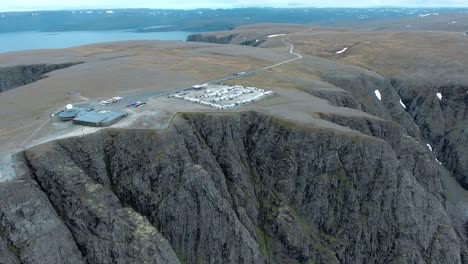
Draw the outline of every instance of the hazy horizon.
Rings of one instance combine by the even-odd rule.
[[[103,10],[101,11],[110,10],[129,10],[134,9],[136,10],[140,9],[159,10],[181,10],[185,11],[196,10],[224,10],[237,9],[260,8],[292,9],[296,8],[299,9],[323,9],[332,8],[341,9],[339,8],[348,9],[363,9],[370,8],[368,9],[389,8],[424,9],[424,8],[431,9],[464,9],[468,8],[468,6],[433,6],[429,7],[417,6],[366,6],[360,7],[338,6],[326,6],[322,7],[308,6],[296,6],[282,7],[260,6],[247,6],[245,7],[207,7],[185,8],[171,8],[135,7],[118,7],[114,8],[110,7],[82,8],[72,8],[50,9],[35,9],[13,10],[0,10],[0,13],[27,12],[34,12],[57,11],[88,11]]]
[[[324,1],[320,0],[304,1],[295,1],[293,2],[281,0],[234,0],[222,1],[206,0],[201,2],[193,3],[193,1],[183,0],[173,3],[173,1],[158,1],[158,3],[153,3],[147,0],[137,0],[133,1],[123,0],[95,0],[91,2],[83,3],[85,1],[73,0],[65,2],[57,0],[17,0],[13,2],[0,3],[0,12],[54,11],[67,10],[117,9],[139,9],[143,8],[154,9],[169,9],[182,10],[205,9],[223,9],[246,8],[261,8],[265,7],[276,8],[388,8],[464,8],[468,7],[468,2],[464,0],[450,0],[446,1],[432,0],[427,1],[419,0],[402,1],[398,0],[389,1],[367,0],[351,3],[349,1],[337,0]]]

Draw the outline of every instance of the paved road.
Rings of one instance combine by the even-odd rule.
[[[301,59],[302,59],[303,55],[294,52],[294,50],[295,46],[287,39],[283,38],[282,41],[285,44],[289,47],[289,53],[297,57],[290,59],[259,69],[247,71],[243,74],[235,75],[229,75],[220,79],[212,80],[205,83],[211,84],[220,83],[230,80],[255,74],[260,71],[268,70],[269,69],[285,64]]]
[[[290,47],[289,52],[291,54],[296,56],[296,58],[290,59],[273,65],[265,67],[259,70],[265,70],[269,69],[285,64],[301,59],[302,59],[303,56],[300,54],[294,52],[294,50],[295,46],[288,40],[284,39],[281,41]]]

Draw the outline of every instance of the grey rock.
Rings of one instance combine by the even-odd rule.
[[[425,85],[404,80],[390,80],[376,73],[349,66],[340,67],[329,61],[323,63],[322,80],[334,85],[303,87],[305,92],[326,100],[333,106],[360,110],[371,115],[349,116],[342,111],[314,115],[349,130],[304,126],[255,112],[221,114],[207,113],[178,114],[167,130],[129,130],[107,129],[92,135],[53,141],[27,150],[17,156],[20,178],[0,186],[0,263],[442,263],[468,263],[467,229],[463,214],[454,218],[440,179],[448,172],[434,161],[437,157],[464,186],[468,186],[467,141],[467,100],[466,85]],[[44,68],[12,69],[18,78],[29,82],[41,77]],[[236,34],[206,39],[205,35],[191,35],[190,40],[217,43],[237,43]],[[373,93],[378,88],[383,98],[380,102]],[[434,93],[443,92],[444,100],[438,100]],[[434,152],[429,151],[425,143],[433,145]],[[9,81],[7,87],[22,85]],[[249,38],[243,45],[255,45]],[[407,107],[403,108],[399,102],[400,98]]]
[[[263,36],[254,35],[252,36],[246,36],[234,33],[235,34],[219,35],[208,33],[203,33],[201,34],[192,34],[187,37],[186,41],[191,42],[201,42],[219,44],[235,44],[239,45],[257,47],[266,41]]]
[[[15,66],[7,67],[0,68],[0,93],[31,83],[35,82],[41,79],[46,77],[45,74],[54,71],[61,69],[67,68],[81,63],[82,62],[72,62],[74,63],[51,64],[46,64],[24,65]]]
[[[312,87],[305,87],[304,91],[314,96],[327,100],[330,104],[334,106],[351,108],[361,110],[360,103],[353,95],[345,90],[322,89],[315,89]]]
[[[30,179],[4,183],[0,187],[0,232],[3,239],[3,245],[7,244],[8,251],[14,256],[7,261],[3,263],[85,263],[72,235],[57,214],[49,202],[48,197],[40,190],[35,182]]]
[[[411,137],[421,138],[421,132],[413,117],[405,111],[405,109],[399,104],[400,97],[393,85],[391,81],[375,73],[364,73],[354,70],[353,72],[325,74],[321,78],[349,92],[359,104],[359,109],[363,111],[384,119],[395,121],[404,128]],[[382,97],[382,101],[379,101],[375,95],[375,90],[379,90]]]
[[[21,263],[19,259],[18,253],[16,248],[15,248],[10,245],[0,236],[0,263],[17,264]]]
[[[460,184],[466,189],[468,189],[468,135],[465,133],[463,133],[464,128],[455,128],[449,132],[436,144],[434,148],[438,155],[439,160],[450,170]]]
[[[27,163],[34,179],[42,188],[73,235],[88,263],[158,262],[163,263],[453,263],[463,263],[467,247],[459,226],[454,225],[447,212],[438,167],[429,151],[394,122],[378,119],[344,121],[342,117],[330,116],[328,120],[360,130],[354,134],[320,128],[304,127],[265,115],[249,112],[234,114],[179,114],[167,130],[122,130],[108,129],[89,136],[60,140],[28,150],[20,158]]]
[[[199,34],[192,34],[188,36],[186,41],[193,42],[203,42],[219,44],[228,44],[239,34],[231,34],[224,36],[207,35]]]
[[[468,189],[468,148],[466,142],[468,142],[468,135],[464,132],[468,127],[468,86],[459,84],[448,83],[432,83],[418,82],[414,80],[409,80],[405,81],[399,81],[395,87],[409,106],[409,114],[414,118],[414,122],[421,128],[422,138],[427,142],[432,145],[438,159],[449,169],[460,184],[466,189]],[[442,93],[442,100],[439,100],[435,94]]]
[[[176,256],[167,242],[160,234],[156,228],[149,223],[146,217],[142,216],[129,207],[122,203],[112,190],[94,181],[79,167],[71,157],[56,149],[52,148],[45,153],[26,152],[25,157],[33,177],[47,193],[52,204],[71,232],[78,246],[81,250],[88,263],[179,263]],[[36,156],[44,154],[48,155],[46,159]],[[42,148],[48,148],[45,144]],[[58,162],[49,162],[53,160]]]

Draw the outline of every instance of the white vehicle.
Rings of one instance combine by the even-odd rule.
[[[122,99],[124,98],[120,97],[116,96],[118,97],[113,97],[112,100],[114,100],[116,102],[121,102],[124,100]]]
[[[106,100],[101,100],[100,103],[100,105],[102,105],[106,106],[111,104],[112,103]]]

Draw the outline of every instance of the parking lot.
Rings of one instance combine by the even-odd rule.
[[[246,104],[252,103],[260,100],[272,94],[272,91],[265,91],[264,89],[253,87],[245,87],[238,85],[233,86],[213,84],[206,84],[189,90],[178,92],[172,95],[173,97],[190,102],[208,106],[218,109],[229,109]]]

